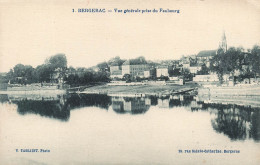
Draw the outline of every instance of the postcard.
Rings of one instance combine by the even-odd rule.
[[[185,1],[173,0],[131,0],[19,0],[0,0],[0,164],[9,165],[40,165],[125,164],[134,165],[159,164],[163,165],[182,164],[208,165],[229,164],[245,164],[256,165],[260,164],[260,21],[260,2],[255,0],[210,1],[206,0]]]

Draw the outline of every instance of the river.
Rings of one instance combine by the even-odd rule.
[[[182,95],[160,98],[154,96],[146,97],[125,97],[90,94],[70,94],[68,95],[0,95],[0,164],[192,164],[260,164],[259,154],[260,150],[260,107],[255,107],[232,104],[211,103],[198,100],[196,96]],[[38,149],[38,152],[32,152],[32,149]]]

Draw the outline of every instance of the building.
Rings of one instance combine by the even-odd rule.
[[[144,72],[144,78],[148,78],[151,77],[151,71],[149,70],[145,71]]]
[[[206,64],[207,67],[210,67],[210,60],[217,54],[217,50],[202,50],[204,51],[200,51],[197,56],[197,63],[200,64],[204,64],[202,63]]]
[[[218,82],[219,81],[218,76],[217,74],[212,74],[214,75],[196,75],[193,79],[193,81],[198,82]]]
[[[190,65],[190,63],[188,62],[186,62],[182,64],[183,69],[189,69]]]
[[[118,65],[112,66],[111,64],[110,69],[110,73],[113,74],[113,73],[119,71],[117,70],[122,70],[122,67]]]
[[[169,77],[169,70],[167,66],[159,66],[156,70],[156,77],[160,77],[163,76]]]
[[[169,77],[169,71],[168,66],[158,66],[156,70],[156,76],[159,77],[164,76]]]
[[[110,74],[110,78],[118,78],[122,79],[123,77],[122,70],[116,70],[114,71]]]
[[[200,51],[197,56],[196,58],[200,61],[206,60],[210,60],[211,59],[216,55],[217,51],[215,50],[202,50],[204,51]]]
[[[129,74],[132,76],[135,76],[144,77],[144,71],[148,70],[149,68],[146,62],[147,61],[138,61],[138,62],[135,60],[128,60],[124,62],[122,66],[122,75]]]
[[[217,74],[213,73],[215,74],[205,75],[196,75],[194,78],[193,76],[193,81],[196,82],[219,82],[219,78]],[[223,80],[224,82],[228,82],[230,76],[228,74],[224,74],[223,76]]]
[[[196,73],[201,70],[201,66],[199,65],[195,66],[191,66],[188,68],[190,71],[190,73],[194,74],[198,74]]]
[[[189,57],[185,56],[182,56],[179,62],[179,64],[189,63]]]
[[[179,77],[169,77],[169,80],[172,81],[179,81]]]
[[[119,78],[123,78],[122,70],[122,66],[121,66],[114,64],[113,66],[113,63],[110,67],[110,78],[117,78],[115,77]]]

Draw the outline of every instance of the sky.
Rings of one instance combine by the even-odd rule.
[[[163,0],[159,1],[151,0],[134,0],[130,1],[124,0],[119,1],[113,0],[77,0],[71,1],[67,0],[63,1],[53,0],[23,0],[22,2],[17,0],[0,0],[0,72],[6,72],[19,63],[35,66],[43,64],[46,58],[59,53],[64,53],[68,61],[68,66],[79,67],[90,67],[102,62],[107,61],[113,57],[119,56],[123,59],[129,59],[143,56],[148,60],[155,60],[178,59],[183,55],[189,55],[196,54],[202,50],[210,50],[217,49],[224,30],[226,34],[228,47],[234,46],[236,47],[241,46],[245,48],[251,48],[256,44],[260,45],[260,1],[254,0],[233,0],[228,2],[220,0],[219,1],[197,0],[193,1]],[[174,13],[115,13],[113,8],[122,9],[162,9],[180,10],[180,14]],[[72,12],[72,8],[76,10],[79,8],[104,8],[113,12],[99,13],[84,13]]]

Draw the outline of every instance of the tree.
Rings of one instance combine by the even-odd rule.
[[[8,73],[10,80],[11,80],[15,83],[23,83],[21,84],[33,83],[35,80],[34,75],[33,77],[34,69],[33,67],[29,65],[18,64],[12,69],[14,70],[10,70],[9,75]],[[10,77],[11,75],[12,77],[12,78]]]
[[[223,49],[218,49],[217,54],[217,55],[212,58],[210,64],[210,70],[217,73],[218,77],[219,80],[222,85],[223,81],[223,77],[225,70],[224,70],[225,68],[223,67],[224,65],[223,61],[224,62],[225,62],[224,57],[225,53],[224,53]]]
[[[39,83],[40,82],[50,82],[50,75],[52,74],[52,70],[51,69],[48,65],[44,64],[37,66],[34,73],[35,76]]]
[[[28,65],[26,65],[24,70],[25,72],[24,76],[26,79],[27,81],[25,82],[30,84],[35,82],[34,72],[35,70],[32,66]]]
[[[49,57],[51,58],[46,59],[45,64],[49,66],[53,71],[58,68],[62,68],[60,69],[65,70],[67,67],[67,60],[65,54],[56,54],[56,55]]]
[[[161,80],[168,81],[170,79],[168,78],[170,77],[161,75],[160,78]]]
[[[185,80],[192,80],[192,76],[193,78],[192,74],[191,74],[189,69],[182,69],[181,75],[183,76]]]
[[[121,66],[126,60],[119,59],[121,58],[118,56],[115,57],[110,59],[107,64],[109,65],[116,66]]]
[[[237,48],[237,49],[233,47],[232,47],[228,49],[224,57],[227,57],[223,59],[225,59],[225,63],[223,64],[227,64],[225,66],[227,71],[232,74],[233,77],[234,75],[234,71],[237,70],[241,70],[242,65],[241,64],[241,59],[243,58],[243,54],[242,53],[243,49],[241,48]]]
[[[78,84],[80,80],[80,79],[78,75],[76,74],[77,75],[72,74],[67,77],[69,78],[66,78],[66,83],[73,86],[74,85],[80,85]]]
[[[63,80],[65,77],[65,72],[67,68],[67,60],[65,54],[57,54],[53,56],[52,56],[49,58],[45,60],[45,66],[49,68],[47,69],[48,68],[44,68],[51,72],[49,74],[50,78],[51,76],[50,80],[54,81],[58,81],[55,79],[53,79],[53,75],[58,75],[58,77],[59,81]]]
[[[142,80],[139,76],[135,76],[137,77],[135,78],[137,82],[141,82]]]
[[[254,46],[253,47],[251,51],[251,55],[250,53],[248,59],[249,63],[249,67],[250,66],[255,78],[256,78],[256,75],[259,74],[260,74],[260,46],[256,45]]]
[[[84,77],[80,78],[80,82],[81,84],[85,84],[90,83],[95,81],[94,78],[94,76],[92,72],[86,71],[83,76]]]
[[[199,75],[208,75],[209,73],[209,68],[207,68],[206,64],[202,64],[201,69],[201,70],[196,73]]]
[[[123,76],[123,80],[125,80],[127,82],[131,82],[131,75],[129,74],[124,74]]]
[[[100,71],[104,71],[109,70],[109,68],[107,62],[103,62],[98,64],[97,63],[97,67],[98,67]]]
[[[156,80],[157,79],[156,74],[156,67],[155,69],[154,67],[150,69],[150,77],[152,80]]]
[[[220,83],[223,83],[223,75],[226,74],[231,74],[234,81],[234,74],[236,70],[241,70],[242,68],[242,61],[244,57],[243,52],[243,48],[236,48],[232,47],[228,49],[226,53],[221,49],[220,48],[217,52],[217,55],[213,57],[213,58],[211,61],[210,70],[216,72],[218,75]]]
[[[147,62],[143,56],[141,56],[134,59],[131,59],[130,61],[132,65],[138,65],[143,64],[147,64]]]
[[[12,83],[14,82],[14,73],[13,69],[9,69],[11,70],[7,73],[6,77],[8,80],[9,81]]]
[[[104,71],[102,71],[94,73],[94,78],[93,76],[94,81],[99,82],[108,82],[110,80],[109,77],[108,73]]]
[[[181,75],[181,72],[179,68],[174,68],[174,69],[169,71],[169,75],[171,76],[175,76],[176,77]]]

